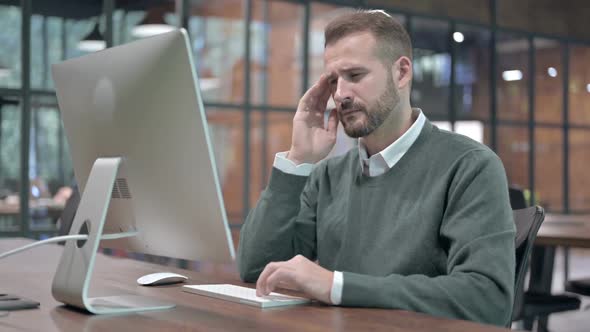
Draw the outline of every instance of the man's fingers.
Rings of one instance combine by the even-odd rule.
[[[316,100],[313,106],[314,109],[319,112],[324,113],[327,107],[328,102],[330,97],[331,97],[331,92],[328,86]]]
[[[256,286],[256,292],[257,296],[263,296],[263,294],[262,294],[266,288],[266,284],[268,276],[272,274],[279,266],[282,262],[272,262],[268,264],[267,264],[263,271],[261,273],[257,281]]]
[[[327,103],[328,99],[331,95],[329,87],[327,75],[322,74],[317,82],[311,87],[306,92],[301,99],[301,101],[303,104],[303,111],[319,111],[323,112]]]
[[[282,266],[276,269],[275,269],[273,273],[269,275],[266,282],[266,286],[265,290],[264,295],[267,295],[274,291],[281,282],[292,282],[294,279],[295,270],[291,269],[286,266]]]
[[[321,75],[318,81],[317,81],[306,91],[302,97],[302,99],[309,99],[315,97],[317,97],[319,92],[323,90],[321,88],[324,83],[325,79],[324,76],[326,75]]]
[[[335,108],[330,111],[330,112],[327,124],[327,128],[328,132],[336,134],[336,132],[338,124],[338,114],[336,109]]]
[[[269,263],[265,268],[261,274],[257,284],[256,295],[260,297],[268,295],[277,288],[286,285],[293,286],[302,291],[307,295],[326,303],[331,303],[329,298],[333,277],[333,272],[326,270],[302,255],[297,255],[287,261]]]

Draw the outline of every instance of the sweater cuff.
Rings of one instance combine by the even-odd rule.
[[[298,197],[303,190],[308,179],[308,176],[301,176],[289,174],[282,171],[275,167],[272,168],[272,169],[268,187],[271,191],[278,192],[288,192],[295,193]]]
[[[360,306],[364,307],[372,305],[370,298],[372,296],[368,294],[368,288],[372,288],[367,284],[367,276],[365,275],[349,272],[342,272],[342,276],[343,280],[342,284],[341,305],[344,306]]]

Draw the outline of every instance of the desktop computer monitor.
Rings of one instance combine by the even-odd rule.
[[[87,249],[83,251],[84,242],[68,243],[54,279],[53,292],[56,299],[98,313],[106,312],[115,305],[109,301],[85,298],[99,237],[107,233],[128,233],[137,235],[115,240],[101,242],[99,246],[184,259],[223,262],[231,262],[235,256],[218,179],[204,110],[186,30],[181,29],[140,40],[55,64],[52,69],[60,110],[68,142],[76,178],[82,196],[70,234],[89,233]],[[133,311],[133,305],[126,299],[117,304],[120,311]],[[72,275],[79,276],[77,284],[72,286]],[[134,299],[130,302],[142,304],[147,301]]]

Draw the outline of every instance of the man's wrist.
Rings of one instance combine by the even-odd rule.
[[[285,158],[289,160],[295,164],[296,165],[298,165],[306,163],[310,163],[311,162],[306,162],[304,158],[300,158],[298,155],[298,154],[292,152],[292,150],[289,150],[286,155]],[[312,162],[311,164],[313,164]]]
[[[334,271],[332,285],[330,293],[330,300],[333,306],[334,305],[339,305],[341,304],[343,285],[343,276],[342,272],[338,271]]]

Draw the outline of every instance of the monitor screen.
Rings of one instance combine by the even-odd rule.
[[[61,114],[69,146],[77,183],[84,200],[84,189],[93,165],[98,158],[121,157],[122,163],[114,183],[103,233],[137,231],[137,236],[111,241],[102,241],[101,246],[176,258],[230,263],[234,258],[234,250],[215,166],[205,113],[197,83],[197,78],[186,31],[180,29],[55,64],[52,69]],[[73,229],[69,234],[77,234],[79,230]]]

